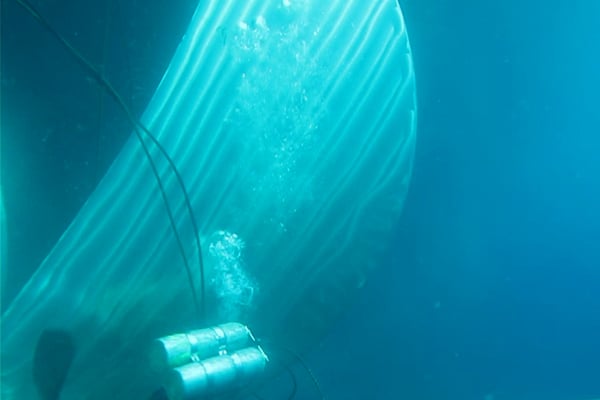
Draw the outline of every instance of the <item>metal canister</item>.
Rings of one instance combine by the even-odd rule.
[[[170,400],[194,400],[222,394],[246,385],[262,374],[268,361],[268,357],[259,346],[242,349],[230,354],[214,357],[198,362],[194,362],[174,369],[171,374],[166,385],[166,389]]]
[[[254,339],[251,332],[247,326],[236,322],[232,322],[208,328],[196,330],[185,333],[171,335],[158,339],[154,342],[150,352],[151,364],[155,370],[160,371],[168,368],[177,367],[195,361],[238,350],[247,346],[251,345]]]

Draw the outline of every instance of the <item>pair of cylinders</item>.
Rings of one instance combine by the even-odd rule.
[[[269,360],[261,347],[256,344],[253,336],[248,327],[239,323],[233,322],[212,327],[164,337],[155,341],[151,353],[151,361],[155,369],[167,372],[165,388],[170,400],[189,400],[210,398],[242,387],[251,383],[262,375]]]

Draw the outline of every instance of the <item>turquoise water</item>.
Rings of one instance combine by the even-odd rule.
[[[329,399],[592,399],[600,394],[597,337],[600,330],[596,241],[600,231],[597,202],[599,182],[596,100],[598,89],[597,5],[592,2],[553,3],[406,1],[401,3],[410,38],[418,86],[419,128],[411,185],[401,219],[391,224],[390,242],[369,274],[359,274],[342,281],[339,286],[361,288],[342,302],[335,301],[341,293],[319,298],[328,304],[341,303],[342,321],[326,318],[304,355]],[[5,309],[48,255],[82,207],[96,208],[88,199],[124,146],[132,147],[130,124],[118,108],[56,43],[9,0],[2,5],[2,189],[7,212],[7,265],[19,265],[9,270],[1,308]],[[101,66],[137,116],[144,113],[198,4],[190,1],[176,5],[131,2],[126,4],[39,3],[46,16],[95,64]],[[241,234],[237,224],[233,227],[215,227],[203,235],[211,265],[238,283],[229,287],[206,281],[223,314],[240,313],[252,300],[254,287],[264,299],[257,311],[288,308],[281,296],[302,293],[297,283],[309,278],[302,270],[284,271],[276,280],[283,291],[270,297],[259,270],[239,262],[240,251],[252,260],[264,253],[253,247],[254,235]],[[310,99],[325,78],[309,64],[311,54],[294,39],[278,69],[260,77],[263,87],[240,86],[251,100],[236,110],[247,116],[230,123],[231,130],[262,131],[269,143],[285,139],[268,135],[298,126],[310,133],[308,116],[346,120],[352,117],[286,108],[287,119],[270,119],[275,97],[256,96],[256,91],[280,87],[275,76],[291,77],[297,54]],[[72,282],[78,288],[83,280],[99,296],[88,309],[95,319],[109,314],[97,299],[142,292],[165,294],[164,287],[147,287],[139,277],[120,285],[101,282],[110,274],[112,243],[122,234],[118,228],[99,241],[66,240],[74,247],[57,270],[66,267],[73,254],[88,254]],[[261,242],[269,243],[275,225],[279,236],[304,221],[305,214],[286,224],[285,214],[264,196],[240,203],[260,203],[275,216],[260,223],[267,228]],[[255,186],[268,177],[282,199],[294,198],[282,172],[255,165],[243,169],[261,171]],[[174,250],[166,280],[177,279],[189,310],[194,310],[180,255]],[[128,253],[122,264],[135,265],[151,260],[144,248],[159,231],[154,231]],[[296,398],[318,398],[306,372],[297,363],[292,366],[300,386]],[[286,398],[292,381],[284,374],[262,392],[264,398]],[[315,303],[307,302],[308,315],[292,313],[299,325],[288,328],[300,337],[305,326],[313,326]],[[211,31],[222,46],[232,46],[232,31],[241,25]],[[126,190],[125,182],[111,190],[107,207],[117,202],[121,193],[142,196],[144,191]],[[132,333],[151,312],[147,309],[119,327]],[[287,257],[287,250],[276,249],[266,262],[272,272]],[[131,215],[140,212],[136,202],[123,201],[132,208],[117,217],[123,226],[132,226]],[[315,265],[327,259],[331,246],[305,255]],[[261,20],[252,19],[244,31],[260,35]],[[181,325],[163,321],[153,332],[178,330]],[[181,116],[172,119],[172,131],[188,131]],[[269,147],[253,146],[245,150],[263,158]],[[99,387],[111,387],[129,375],[119,374]],[[104,265],[90,283],[88,265]],[[367,108],[366,127],[380,108]],[[5,338],[16,330],[14,323],[2,327]],[[296,91],[292,105],[302,106],[302,91]],[[73,305],[74,292],[64,296],[66,310]],[[341,100],[351,100],[354,88],[350,83]],[[201,179],[196,171],[185,170],[185,179]],[[168,237],[168,220],[161,219],[160,231]],[[110,227],[112,218],[100,217],[98,226]],[[94,371],[86,366],[73,370],[83,376]],[[247,42],[237,40],[237,52],[248,50]],[[321,197],[302,196],[298,201],[319,202]],[[141,362],[134,359],[124,366],[134,371]],[[26,360],[34,345],[31,339],[22,356]],[[366,235],[367,241],[381,242],[382,235]],[[186,242],[190,260],[194,260],[194,245]],[[63,315],[60,326],[71,326],[73,322]],[[363,184],[351,197],[365,195]],[[268,328],[258,329],[262,336],[273,334]],[[220,193],[218,180],[210,193]],[[148,188],[153,182],[151,174],[146,175]],[[3,344],[3,358],[11,351]],[[308,139],[302,145],[319,146]],[[44,298],[48,287],[37,293]],[[323,239],[317,234],[311,245]]]

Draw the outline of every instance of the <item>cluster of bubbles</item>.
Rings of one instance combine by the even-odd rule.
[[[243,239],[235,233],[219,230],[211,235],[208,242],[208,265],[212,272],[209,287],[214,294],[218,304],[218,312],[220,317],[231,319],[238,318],[242,312],[252,306],[255,297],[258,289],[257,284],[246,272],[243,257],[245,243]]]
[[[307,203],[311,198],[312,186],[303,187],[301,194],[291,182],[308,182],[312,177],[303,176],[305,170],[304,166],[313,156],[314,145],[318,142],[319,125],[325,111],[319,100],[322,83],[320,67],[314,62],[312,53],[304,37],[305,33],[301,20],[289,23],[269,24],[265,17],[259,16],[251,20],[239,22],[231,36],[229,46],[234,62],[241,66],[241,74],[236,93],[236,103],[233,111],[226,122],[230,129],[244,134],[247,138],[243,143],[251,143],[253,148],[241,150],[253,154],[242,168],[246,171],[252,171],[247,186],[252,188],[252,198],[246,199],[245,204],[264,202],[267,197],[271,203],[273,224],[283,227],[296,206],[290,205],[301,203],[298,195],[303,194]]]

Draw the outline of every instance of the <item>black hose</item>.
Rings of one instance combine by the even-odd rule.
[[[161,193],[172,229],[184,262],[196,310],[202,320],[205,316],[205,280],[199,231],[189,196],[182,178],[177,168],[166,150],[152,133],[136,118],[123,99],[116,90],[93,64],[74,48],[61,34],[57,32],[32,4],[25,0],[14,0],[20,5],[66,48],[73,57],[83,68],[106,92],[121,108],[134,128],[135,133],[151,168]],[[142,132],[157,146],[160,152],[166,159],[175,176],[184,196],[186,207],[190,217],[198,251],[198,261],[200,272],[200,286],[202,301],[199,302],[190,266],[186,256],[183,244],[177,230],[171,207],[168,201],[165,189],[156,165],[142,136]]]
[[[316,377],[308,365],[304,360],[298,353],[284,345],[275,342],[271,340],[259,339],[255,342],[262,345],[265,344],[268,346],[271,346],[278,350],[282,351],[288,354],[294,361],[298,362],[301,366],[306,372],[311,380],[316,391],[319,399],[324,400],[325,397],[318,381]],[[297,384],[295,376],[288,365],[283,362],[280,362],[291,376],[293,380],[293,384],[294,386],[292,392],[287,399],[292,399],[295,397],[297,390]]]

